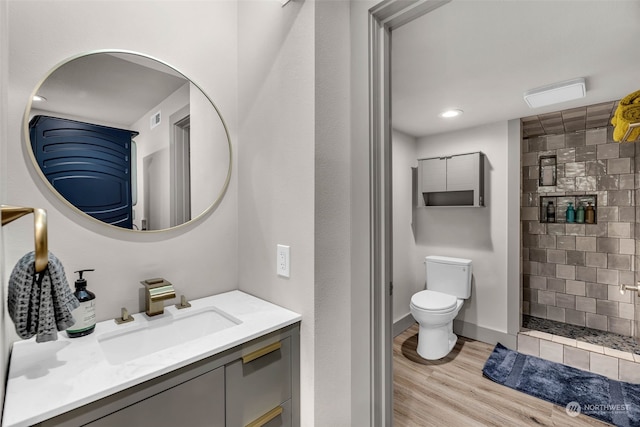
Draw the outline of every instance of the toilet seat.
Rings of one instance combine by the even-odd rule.
[[[453,311],[456,308],[458,299],[454,296],[440,292],[428,290],[423,290],[413,295],[411,299],[411,305],[417,309],[427,311],[433,313],[441,313]]]

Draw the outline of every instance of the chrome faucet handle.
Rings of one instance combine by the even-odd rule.
[[[625,291],[629,290],[632,291],[636,291],[639,298],[640,296],[640,282],[638,282],[637,286],[622,284],[620,284],[620,292],[623,296],[625,293]]]
[[[125,307],[121,307],[121,317],[117,318],[114,319],[114,320],[116,324],[120,324],[130,322],[134,320],[134,317],[128,313],[128,311]]]

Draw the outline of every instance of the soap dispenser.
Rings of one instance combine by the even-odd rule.
[[[68,336],[71,338],[81,337],[92,333],[95,328],[96,319],[95,312],[95,294],[87,290],[87,281],[83,277],[83,273],[89,271],[94,271],[94,269],[85,269],[74,272],[79,274],[79,278],[75,282],[75,290],[74,294],[80,303],[79,307],[72,311],[72,313],[75,323],[66,331]]]

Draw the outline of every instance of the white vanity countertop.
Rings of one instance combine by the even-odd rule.
[[[63,332],[59,332],[57,341],[37,344],[35,338],[14,343],[8,375],[2,427],[29,426],[53,417],[221,352],[300,321],[302,316],[293,312],[240,291],[229,292],[191,301],[192,308],[179,311],[185,312],[209,306],[213,306],[243,322],[227,329],[132,360],[116,364],[110,364],[102,351],[98,337],[106,332],[123,330],[128,327],[139,327],[144,323],[152,323],[158,319],[174,315],[178,310],[172,305],[165,307],[165,313],[150,319],[143,313],[134,314],[135,321],[117,326],[113,320],[100,322],[93,333],[83,337],[71,339]]]

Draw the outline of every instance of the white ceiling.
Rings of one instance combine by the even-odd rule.
[[[183,76],[168,66],[143,56],[124,53],[113,54],[107,53],[99,53],[80,57],[64,64],[47,77],[37,92],[48,100],[44,103],[34,103],[33,107],[43,112],[59,114],[66,117],[78,117],[88,121],[99,123],[107,123],[127,128],[188,81]]]
[[[640,0],[454,0],[441,7],[393,31],[392,36],[392,126],[396,129],[417,137],[604,102],[617,100],[640,88]],[[522,98],[526,90],[578,77],[586,78],[587,96],[579,100],[536,109],[529,108]],[[464,109],[463,116],[446,120],[438,117],[439,112],[449,108]]]

